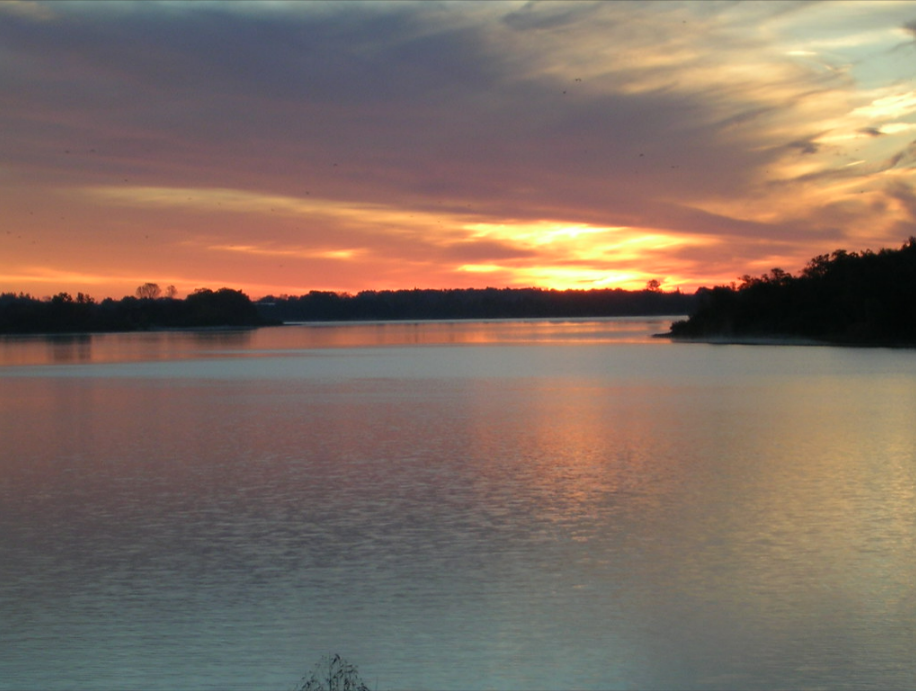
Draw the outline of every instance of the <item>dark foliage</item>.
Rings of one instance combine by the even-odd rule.
[[[859,253],[840,250],[813,258],[797,278],[778,269],[758,278],[745,276],[738,287],[718,287],[697,291],[697,309],[688,320],[673,323],[670,334],[676,338],[723,338],[791,337],[841,344],[872,345],[916,345],[916,238],[911,238],[899,250],[887,249]]]
[[[197,291],[184,300],[171,298],[127,297],[117,301],[108,298],[97,304],[91,297],[79,293],[75,299],[67,293],[61,293],[49,299],[41,300],[25,294],[0,293],[0,333],[59,333],[101,331],[127,331],[160,328],[220,327],[224,326],[239,327],[257,326],[273,323],[260,315],[254,304],[244,293],[226,288],[215,291],[205,289]]]
[[[106,299],[99,303],[81,293],[74,299],[67,292],[42,300],[23,294],[0,294],[0,333],[50,333],[128,331],[159,328],[230,327],[258,326],[293,321],[387,320],[522,318],[557,318],[688,314],[693,306],[694,296],[678,292],[666,293],[658,290],[626,291],[622,290],[560,291],[533,289],[494,289],[367,291],[354,295],[315,291],[298,297],[268,297],[254,303],[242,292],[222,287],[218,290],[200,289],[183,300],[167,297],[125,297],[118,301]],[[155,284],[147,284],[137,293],[158,295]]]
[[[361,679],[356,666],[344,659],[338,654],[324,656],[301,681],[297,687],[297,691],[370,691],[369,687]]]
[[[214,292],[208,289],[201,289],[188,296],[184,302],[184,317],[188,323],[198,326],[244,326],[264,324],[269,323],[266,319],[262,318],[257,308],[244,293],[226,288],[222,288]]]
[[[263,316],[282,321],[400,320],[447,319],[544,318],[661,315],[688,314],[693,306],[694,296],[677,292],[667,293],[656,290],[628,291],[617,289],[585,291],[581,290],[503,289],[488,288],[482,289],[366,291],[354,295],[315,291],[298,297],[267,297],[256,303]]]

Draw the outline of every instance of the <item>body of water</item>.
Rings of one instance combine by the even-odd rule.
[[[369,687],[381,689],[630,689],[915,688],[916,677],[916,350],[681,344],[650,338],[670,321],[611,319],[598,321],[448,322],[285,326],[248,331],[179,332],[0,339],[0,689],[289,689],[324,653],[339,653],[357,665]]]

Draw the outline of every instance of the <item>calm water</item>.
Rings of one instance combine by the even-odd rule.
[[[296,326],[241,332],[130,334],[50,339],[0,339],[0,689],[290,689],[323,653],[338,652],[358,665],[367,683],[378,689],[634,688],[639,689],[916,688],[916,350],[670,344],[647,336],[666,329],[668,321],[606,321],[383,324]]]

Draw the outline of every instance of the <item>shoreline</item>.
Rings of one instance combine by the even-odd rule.
[[[720,345],[740,345],[753,346],[757,345],[810,347],[815,346],[861,348],[916,349],[916,343],[902,342],[864,341],[847,341],[823,340],[793,336],[770,335],[766,336],[726,336],[722,335],[700,336],[678,336],[666,331],[666,333],[652,334],[652,338],[667,339],[674,343]]]
[[[0,331],[0,338],[32,336],[47,337],[67,337],[112,334],[179,332],[210,332],[254,330],[262,328],[279,327],[363,325],[473,322],[482,323],[505,322],[582,322],[616,320],[621,321],[632,320],[637,321],[650,320],[673,321],[684,317],[670,314],[658,315],[644,315],[559,316],[539,317],[454,317],[421,319],[405,318],[379,319],[349,319],[269,321],[264,323],[243,325],[175,326],[152,326],[143,328],[129,329],[71,331]]]

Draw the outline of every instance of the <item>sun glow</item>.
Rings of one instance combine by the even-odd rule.
[[[284,260],[295,262],[323,261],[345,263],[377,261],[390,242],[421,244],[440,253],[442,267],[454,256],[453,275],[485,276],[506,286],[536,285],[549,288],[643,287],[649,279],[663,280],[668,285],[679,285],[687,279],[672,274],[672,261],[662,262],[662,256],[676,249],[710,244],[711,240],[702,236],[678,234],[661,229],[613,225],[604,226],[545,219],[534,221],[512,218],[481,220],[482,214],[444,210],[460,208],[458,204],[443,204],[443,210],[435,212],[378,204],[361,204],[313,196],[295,197],[224,188],[143,187],[97,187],[84,189],[87,196],[107,206],[172,210],[197,217],[250,217],[256,225],[300,222],[325,231],[301,241],[295,240],[300,230],[291,230],[285,239],[274,238],[259,242],[228,242],[213,234],[186,237],[180,244],[210,252],[249,258],[253,261]]]
[[[583,224],[573,225],[544,220],[539,222],[491,223],[475,223],[466,227],[478,238],[515,243],[538,253],[539,261],[514,264],[472,263],[461,266],[460,271],[482,274],[493,274],[510,270],[515,285],[536,285],[557,289],[618,287],[628,289],[642,289],[650,279],[663,280],[665,284],[673,287],[687,282],[684,276],[671,275],[671,262],[662,270],[654,268],[662,264],[662,256],[676,248],[709,246],[714,240],[697,235],[686,237],[656,229],[647,229],[624,226],[591,226]]]

